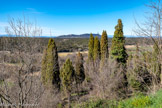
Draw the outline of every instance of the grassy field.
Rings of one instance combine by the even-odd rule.
[[[74,108],[162,108],[162,89],[158,91],[157,90],[156,94],[152,95],[145,96],[145,95],[140,94],[131,98],[119,101],[107,100],[100,100],[100,99],[93,101],[95,100],[91,100],[87,102],[82,103],[76,106],[74,104]]]

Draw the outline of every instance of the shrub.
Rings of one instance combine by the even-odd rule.
[[[152,103],[151,98],[147,96],[140,95],[133,98],[130,98],[130,99],[119,102],[118,107],[119,108],[144,108],[151,105]]]

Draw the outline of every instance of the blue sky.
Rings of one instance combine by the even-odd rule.
[[[99,33],[101,34],[103,30],[107,31],[108,35],[113,35],[114,31],[114,28],[117,23],[118,18],[122,19],[124,27],[124,34],[127,35],[134,35],[132,31],[132,30],[135,26],[134,17],[136,17],[138,21],[139,20],[140,20],[144,17],[143,13],[147,10],[144,5],[145,3],[146,5],[148,0],[0,0],[1,4],[0,9],[0,34],[5,34],[5,32],[4,27],[8,25],[7,20],[8,22],[8,17],[20,18],[24,15],[22,14],[24,13],[26,17],[33,21],[37,21],[38,26],[42,27],[43,31],[43,35],[50,35],[50,30],[52,34],[52,35],[56,36],[61,35],[72,34],[95,33]]]

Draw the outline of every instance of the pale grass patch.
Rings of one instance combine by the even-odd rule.
[[[57,54],[59,55],[57,56],[61,57],[65,57],[69,55],[76,54],[79,52],[61,52]],[[83,51],[79,53],[85,54],[89,53],[87,52],[89,51]]]

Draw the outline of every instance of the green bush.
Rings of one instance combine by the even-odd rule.
[[[162,108],[162,90],[159,90],[159,91],[155,93],[157,94],[153,95],[145,96],[141,94],[136,95],[138,96],[133,97],[123,100],[119,101],[107,100],[96,99],[98,100],[92,100],[79,104],[75,105],[74,108]]]
[[[146,107],[146,106],[151,104],[151,101],[149,97],[147,96],[144,97],[136,98],[132,101],[132,105],[135,107]]]
[[[126,101],[119,102],[118,108],[144,108],[152,104],[152,103],[151,99],[147,96],[137,96],[137,97],[130,99],[129,99]]]

